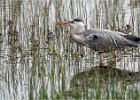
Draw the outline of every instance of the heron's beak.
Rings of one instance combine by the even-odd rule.
[[[63,21],[56,21],[56,25],[66,26],[70,26],[70,23],[73,21],[71,20],[67,20]]]

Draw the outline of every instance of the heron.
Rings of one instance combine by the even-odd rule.
[[[87,29],[85,24],[83,20],[79,18],[75,18],[75,19],[58,22],[59,24],[69,26],[71,27],[70,37],[71,37],[73,41],[79,44],[81,44],[88,47],[92,49],[96,52],[98,52],[100,61],[100,66],[103,66],[103,58],[102,53],[105,53],[110,51],[119,50],[123,50],[130,47],[139,47],[140,45],[140,38],[136,36],[122,33],[122,32],[113,31],[109,30],[99,29]]]

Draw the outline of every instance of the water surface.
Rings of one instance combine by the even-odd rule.
[[[139,82],[135,82],[132,84],[124,84],[123,86],[119,80],[118,85],[109,86],[109,83],[104,83],[108,86],[100,88],[100,82],[93,87],[87,85],[86,92],[79,89],[83,90],[83,88],[75,88],[72,80],[75,79],[75,74],[79,79],[86,78],[79,74],[99,65],[99,59],[98,54],[93,52],[88,48],[78,45],[70,40],[69,34],[70,28],[64,28],[60,26],[56,26],[55,22],[58,20],[77,18],[77,17],[83,19],[87,26],[87,28],[96,28],[113,30],[114,31],[119,29],[123,30],[125,25],[130,24],[132,28],[131,34],[138,36],[140,36],[140,13],[139,1],[135,0],[70,0],[1,0],[0,3],[0,46],[0,100],[24,100],[33,99],[37,100],[48,99],[102,99],[139,99],[140,95],[139,90],[140,87]],[[139,49],[135,49],[137,50],[122,52],[118,52],[121,56],[121,60],[115,60],[115,63],[111,63],[112,59],[110,53],[105,54],[105,64],[119,69],[123,69],[135,72],[139,71],[139,61],[140,63],[139,54]],[[98,80],[98,76],[92,82],[90,85],[94,86],[94,83]],[[78,92],[71,95],[70,94],[71,89]],[[87,77],[86,76],[87,80],[91,80],[91,77]],[[93,76],[96,74],[90,74]]]

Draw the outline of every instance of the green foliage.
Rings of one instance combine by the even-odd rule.
[[[110,99],[120,99],[127,100],[129,99],[140,100],[139,77],[139,73],[135,73],[127,71],[113,70],[117,67],[121,68],[123,67],[127,69],[129,65],[136,67],[139,63],[139,50],[126,51],[126,56],[128,52],[132,52],[129,58],[124,57],[119,61],[113,58],[111,52],[105,57],[105,61],[109,64],[106,68],[95,68],[98,64],[99,57],[93,52],[88,48],[76,44],[71,41],[69,32],[69,28],[57,26],[55,22],[61,20],[75,18],[79,17],[83,19],[87,25],[88,28],[95,28],[115,30],[122,30],[126,24],[130,24],[135,33],[135,35],[140,36],[140,22],[139,18],[140,14],[135,8],[140,9],[138,0],[130,0],[130,4],[128,3],[127,8],[128,9],[124,8],[124,0],[0,0],[0,78],[1,82],[0,95],[1,95],[0,100],[5,100],[11,99],[20,100],[49,100],[57,100],[63,99],[74,100],[99,99],[103,100]],[[130,18],[125,19],[130,13]]]

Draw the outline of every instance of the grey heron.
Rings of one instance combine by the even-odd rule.
[[[100,60],[100,64],[102,65],[103,57],[101,55],[102,53],[111,51],[116,50],[123,50],[127,47],[138,47],[140,44],[139,45],[140,38],[132,35],[125,34],[121,32],[107,30],[95,29],[87,29],[85,23],[84,25],[84,21],[78,18],[75,18],[77,19],[63,21],[60,23],[61,22],[57,22],[62,25],[67,25],[71,27],[71,30],[70,35],[73,41],[77,43],[79,43],[90,48],[99,53]]]

